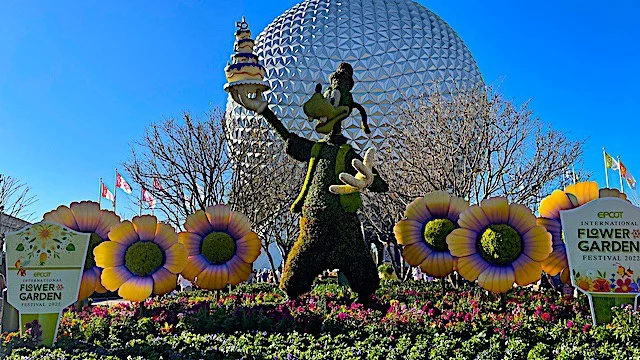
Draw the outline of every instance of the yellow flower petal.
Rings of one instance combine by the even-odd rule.
[[[132,220],[133,225],[135,230],[138,234],[140,241],[153,241],[157,230],[157,226],[158,222],[156,217],[152,215],[143,215],[141,216],[135,216]]]
[[[424,225],[413,220],[406,219],[398,222],[394,227],[394,233],[398,244],[405,245],[410,245],[422,241],[423,237],[423,229]]]
[[[187,260],[187,264],[181,274],[184,278],[192,282],[193,282],[198,275],[210,264],[202,255],[195,255],[193,256],[189,256]]]
[[[118,294],[119,296],[126,300],[133,301],[142,301],[148,298],[152,294],[153,288],[153,280],[151,276],[142,277],[134,276],[119,287]]]
[[[226,231],[229,224],[231,211],[227,205],[220,204],[208,207],[206,210],[206,215],[211,226],[214,231]]]
[[[457,263],[456,268],[459,274],[469,281],[475,281],[478,277],[484,270],[491,265],[486,261],[478,254],[474,254],[469,256],[461,257],[457,258]]]
[[[187,252],[183,244],[177,243],[166,250],[165,255],[166,260],[164,266],[167,270],[175,274],[177,274],[183,271],[187,265],[187,259],[188,257]]]
[[[506,224],[509,219],[509,204],[507,199],[503,197],[494,197],[486,199],[481,202],[481,207],[486,216],[488,220],[491,224]],[[535,222],[535,216],[534,219]]]
[[[431,253],[420,265],[423,272],[429,275],[434,277],[441,278],[446,276],[450,274],[453,270],[453,257],[447,252],[441,251]]]
[[[551,234],[546,231],[544,227],[540,226],[536,226],[522,236],[522,249],[524,254],[537,261],[542,261],[548,257],[552,250]]]
[[[133,225],[130,221],[124,221],[112,227],[111,231],[109,233],[108,238],[112,241],[128,246],[135,242],[139,241],[138,235]]]
[[[424,200],[429,211],[433,217],[438,218],[443,218],[447,216],[449,211],[449,206],[451,198],[448,192],[444,191],[435,191],[429,193],[424,196]]]
[[[451,197],[447,218],[457,223],[458,216],[469,207],[469,202],[461,197]]]
[[[98,280],[95,274],[91,269],[88,269],[83,271],[79,290],[78,295],[78,301],[82,301],[90,297],[94,292],[96,288],[96,283]]]
[[[127,247],[119,243],[112,241],[106,241],[99,244],[93,251],[95,262],[98,267],[104,268],[113,267],[117,266],[124,265],[124,260]]]
[[[213,231],[206,214],[203,210],[199,210],[194,213],[188,216],[185,222],[184,226],[187,231],[192,232],[204,237]]]
[[[124,283],[134,276],[124,265],[122,266],[106,268],[102,270],[101,281],[103,286],[110,291],[116,291]]]
[[[424,197],[418,197],[406,206],[405,215],[407,219],[415,221],[419,223],[424,224],[433,217],[429,211],[426,204]]]
[[[202,237],[197,234],[189,232],[182,232],[178,234],[178,241],[184,245],[186,250],[187,250],[188,256],[197,255],[201,253],[201,247]]]
[[[94,273],[96,273],[97,277],[96,286],[96,292],[102,294],[107,292],[108,291],[102,284],[101,279],[102,269],[97,267],[93,267]]]
[[[44,216],[44,220],[49,221],[55,222],[61,224],[70,229],[78,231],[78,226],[76,222],[72,211],[68,207],[61,205],[57,209],[47,213]]]
[[[491,292],[496,293],[502,293],[510,290],[513,286],[515,279],[514,269],[510,266],[490,266],[478,276],[478,285]]]
[[[559,210],[565,210],[574,208],[574,207],[568,196],[562,191],[558,190],[554,190],[551,194],[543,199],[540,203],[539,208],[539,212],[540,216],[546,218],[560,220]]]
[[[453,230],[447,237],[446,240],[449,250],[452,256],[457,257],[463,257],[477,253],[477,246],[476,246],[478,234],[474,231],[462,228],[458,228]]]
[[[599,195],[599,188],[597,183],[589,181],[590,182],[581,182],[574,184],[565,187],[565,193],[570,193],[574,195],[577,199],[579,205],[582,205],[593,200],[597,199]]]
[[[251,225],[248,217],[241,213],[235,211],[231,211],[230,218],[227,229],[227,233],[234,239],[238,239],[241,238],[251,231]]]
[[[425,242],[412,243],[414,244],[404,246],[402,253],[404,260],[411,266],[417,266],[421,264],[433,251],[429,248]]]
[[[152,274],[153,282],[153,294],[157,295],[161,295],[169,293],[175,289],[177,284],[177,275],[172,273],[166,269],[162,267]]]
[[[538,281],[541,277],[542,269],[540,262],[535,261],[530,258],[524,254],[522,254],[513,262],[513,266],[515,277],[515,282],[521,286],[525,286]]]
[[[461,213],[459,218],[458,223],[460,227],[479,232],[489,225],[489,221],[482,209],[477,205],[471,205],[468,209]]]
[[[244,281],[248,281],[251,271],[251,265],[243,261],[239,257],[235,256],[227,263],[229,274],[229,284],[236,285]]]
[[[70,208],[73,214],[75,219],[78,226],[78,231],[83,232],[95,232],[99,222],[101,214],[99,204],[95,202],[87,201],[83,201],[81,202],[75,202],[71,203]]]
[[[567,267],[563,269],[560,274],[560,279],[564,284],[571,285],[570,273],[570,269]]]
[[[508,224],[513,228],[520,234],[525,234],[535,226],[536,226],[536,217],[529,208],[523,205],[519,204],[510,204],[509,207],[509,215]]]
[[[115,214],[114,212],[106,210],[101,210],[100,220],[95,231],[97,235],[106,240],[108,238],[108,234],[112,227],[120,223],[120,217]]]
[[[551,219],[543,218],[537,218],[536,224],[545,228],[552,236],[552,241],[554,245],[559,244],[563,244],[562,235],[562,229],[560,221]]]
[[[241,258],[245,262],[251,264],[256,260],[260,253],[261,246],[261,242],[256,233],[254,232],[249,232],[244,236],[236,241],[236,255]]]
[[[164,250],[169,248],[178,242],[178,236],[176,232],[172,226],[162,223],[157,223],[156,233],[154,238],[154,242],[160,246]]]
[[[566,252],[564,245],[553,246],[553,250],[551,253],[546,259],[542,261],[541,265],[543,270],[549,275],[554,276],[561,272],[565,268],[568,266],[568,262]]]
[[[196,285],[204,289],[215,290],[223,289],[228,282],[228,267],[224,264],[219,265],[210,265],[201,272],[196,279]]]

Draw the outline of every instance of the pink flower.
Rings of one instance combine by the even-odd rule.
[[[343,321],[348,318],[348,314],[344,312],[340,312],[339,314],[338,312],[337,318],[338,320]]]
[[[591,324],[585,324],[583,328],[583,332],[585,332],[585,333],[589,331],[592,326]]]
[[[573,327],[573,323],[570,319],[568,322],[567,320],[567,328],[571,328]]]
[[[541,315],[542,320],[546,321],[550,321],[551,319],[551,315],[549,313],[545,312]]]

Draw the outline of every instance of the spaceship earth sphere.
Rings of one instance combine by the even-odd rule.
[[[354,147],[361,151],[371,146],[380,147],[397,106],[405,99],[426,93],[435,86],[450,88],[460,86],[481,84],[483,80],[471,53],[454,30],[437,15],[418,3],[410,0],[306,0],[294,6],[278,17],[260,33],[256,40],[255,52],[266,69],[265,79],[272,89],[263,95],[273,111],[289,130],[309,139],[317,140],[322,136],[314,131],[315,123],[308,122],[301,105],[313,94],[316,82],[322,84],[324,89],[328,84],[328,78],[340,62],[349,62],[354,68],[355,87],[352,91],[354,100],[362,104],[367,112],[372,133],[367,135],[361,128],[361,119],[357,111],[343,121],[343,133]],[[244,141],[257,127],[264,128],[263,118],[237,105],[229,96],[227,104],[227,128],[235,141]]]

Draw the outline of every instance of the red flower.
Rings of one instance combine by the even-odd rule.
[[[631,279],[627,278],[626,280],[618,279],[616,282],[616,287],[615,292],[620,293],[626,293],[630,292]]]
[[[541,315],[542,320],[546,321],[550,321],[551,319],[551,315],[549,313],[545,312]]]
[[[610,292],[611,288],[609,283],[606,279],[600,278],[596,278],[593,283],[594,291],[597,292]]]

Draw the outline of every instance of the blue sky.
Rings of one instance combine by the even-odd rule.
[[[295,4],[297,0],[193,1],[132,2],[126,1],[5,1],[0,2],[0,172],[19,178],[30,185],[39,199],[32,209],[38,218],[47,211],[76,200],[97,199],[99,178],[103,176],[113,190],[114,169],[129,158],[129,144],[140,137],[149,123],[189,111],[201,116],[212,107],[225,104],[223,68],[232,50],[235,21],[245,14],[255,35],[277,16]],[[571,138],[586,138],[585,166],[603,186],[604,177],[601,147],[606,146],[611,155],[620,155],[628,169],[640,179],[640,161],[636,138],[639,134],[637,99],[640,95],[640,24],[637,20],[640,6],[637,2],[556,1],[540,2],[498,1],[477,2],[448,0],[418,1],[443,18],[459,35],[470,49],[487,83],[498,83],[506,96],[520,102],[532,98],[531,107],[540,118],[567,132]],[[134,204],[119,203],[119,212],[126,217],[133,215]]]

